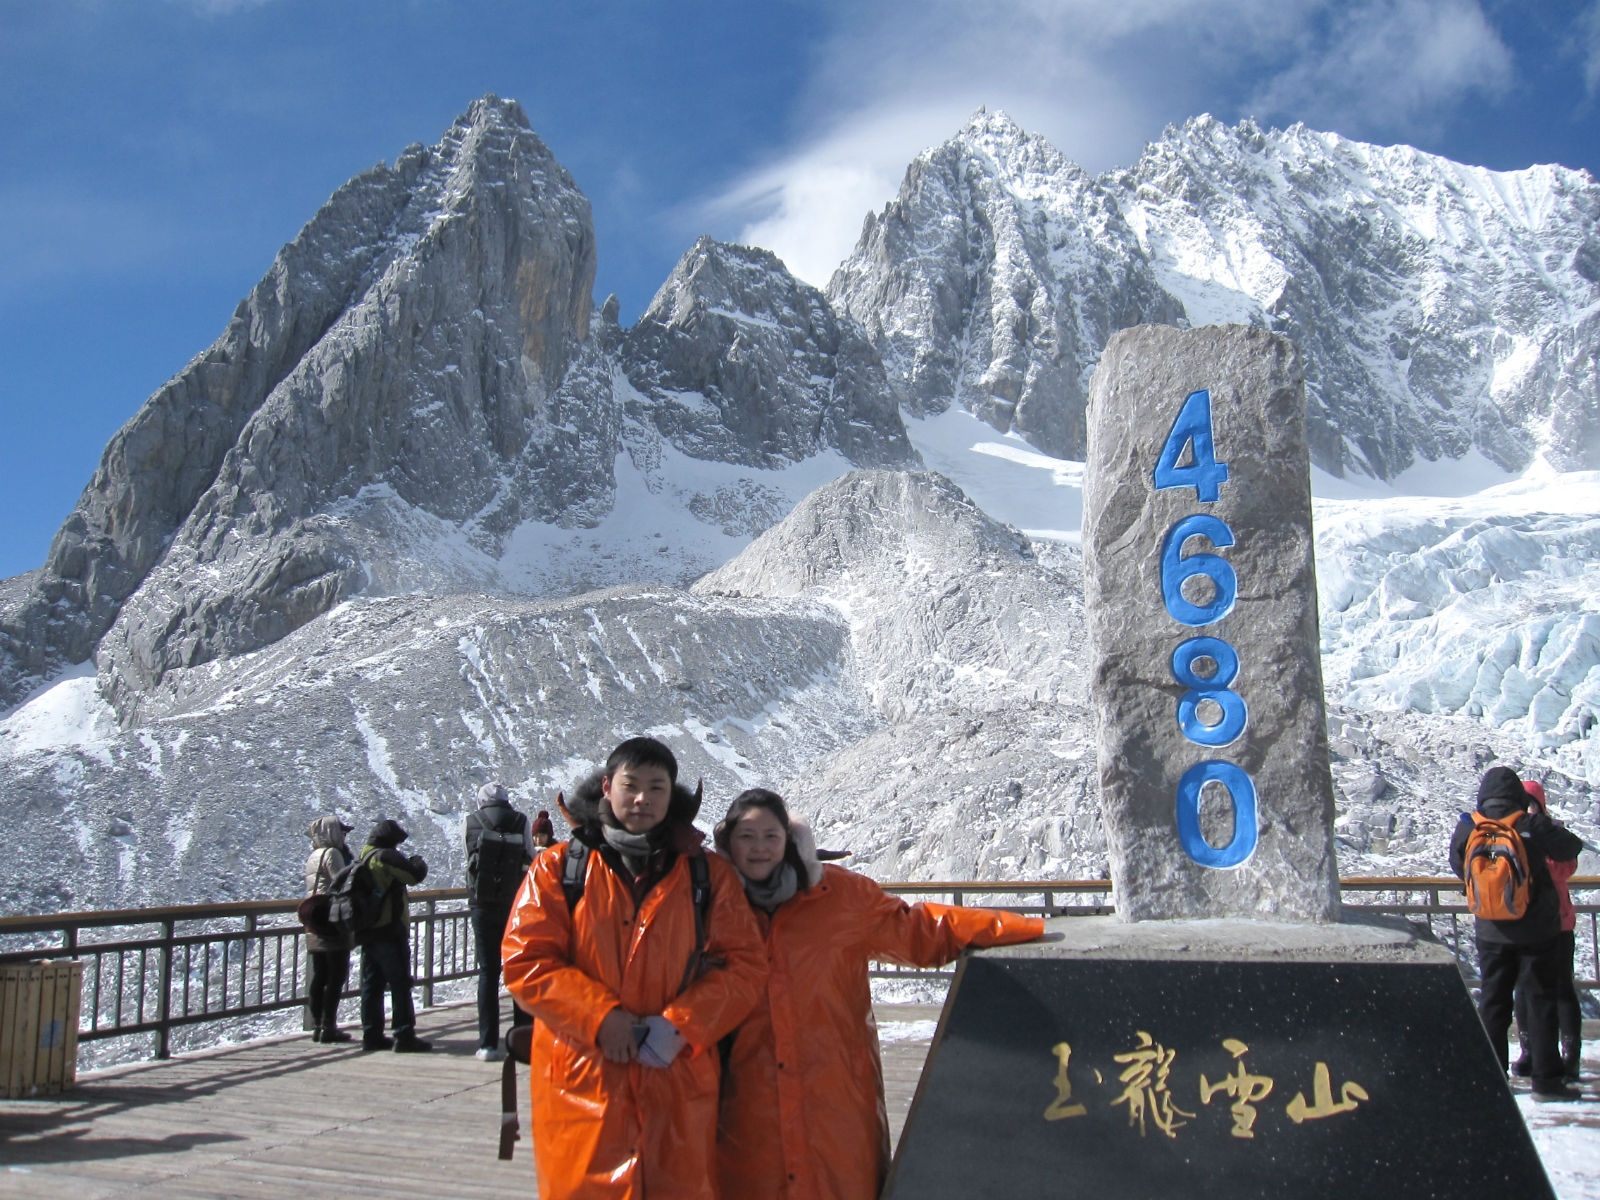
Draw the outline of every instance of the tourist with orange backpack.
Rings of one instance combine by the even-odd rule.
[[[1548,863],[1575,861],[1582,848],[1581,840],[1540,811],[1530,812],[1530,798],[1517,774],[1508,767],[1493,767],[1480,782],[1476,812],[1463,814],[1450,843],[1450,865],[1465,882],[1469,908],[1473,911],[1481,978],[1479,1013],[1504,1070],[1509,1066],[1507,1040],[1519,972],[1528,991],[1532,1080],[1535,1099],[1559,1100],[1576,1098],[1581,1094],[1567,1086],[1557,1043],[1556,995],[1560,977],[1561,927],[1558,893]]]

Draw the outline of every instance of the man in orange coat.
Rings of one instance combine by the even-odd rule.
[[[764,789],[751,789],[736,799],[716,831],[717,846],[736,865],[764,933],[771,969],[763,999],[733,1037],[721,1103],[718,1169],[723,1200],[875,1200],[882,1186],[889,1162],[888,1128],[876,1027],[872,1016],[868,969],[873,959],[929,968],[955,960],[965,948],[1028,941],[1043,935],[1044,921],[1004,911],[923,903],[910,906],[861,874],[818,862],[807,827],[791,819],[780,796]]]
[[[736,874],[723,859],[705,855],[692,823],[699,797],[677,784],[677,763],[665,744],[637,737],[616,748],[602,772],[579,786],[570,809],[577,850],[564,843],[542,851],[523,882],[502,944],[505,981],[515,1001],[535,1017],[530,1055],[532,1135],[540,1200],[716,1200],[715,1144],[720,1062],[716,1044],[745,1017],[761,993],[766,964],[759,933]],[[702,906],[695,903],[696,855],[702,859],[710,896]]]

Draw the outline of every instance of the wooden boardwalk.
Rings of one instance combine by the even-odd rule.
[[[510,1164],[497,1160],[501,1066],[475,1060],[476,1010],[468,1004],[419,1011],[419,1031],[435,1043],[431,1055],[365,1054],[349,1045],[324,1047],[298,1035],[85,1075],[74,1091],[56,1098],[0,1102],[0,1196],[84,1200],[130,1196],[182,1200],[252,1197],[268,1200],[304,1200],[317,1197],[494,1198],[535,1195],[534,1175],[526,1130],[526,1095],[520,1096],[524,1135]],[[879,1009],[892,1133],[897,1138],[926,1053],[937,1007],[889,1006]]]

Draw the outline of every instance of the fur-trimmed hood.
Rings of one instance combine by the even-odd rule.
[[[597,835],[602,823],[601,813],[604,800],[602,785],[604,771],[595,771],[577,784],[562,805],[575,830],[583,830]],[[673,824],[691,827],[701,805],[701,787],[691,791],[680,782],[673,784],[672,797],[664,824]]]
[[[823,873],[823,868],[810,825],[804,819],[796,817],[791,814],[788,836],[795,847],[807,874],[807,886],[815,886],[820,883]]]

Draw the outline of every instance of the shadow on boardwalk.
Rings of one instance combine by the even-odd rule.
[[[476,1045],[476,1011],[468,1004],[420,1011],[419,1031],[434,1042],[435,1052],[424,1055],[366,1054],[345,1044],[324,1048],[300,1034],[86,1076],[72,1093],[46,1099],[0,1102],[0,1197],[62,1197],[78,1200],[141,1196],[195,1200],[247,1196],[270,1200],[333,1197],[411,1198],[533,1196],[532,1152],[526,1137],[526,1073],[518,1073],[524,1136],[511,1163],[497,1160],[501,1069],[471,1057]],[[886,1033],[884,1052],[888,1105],[896,1138],[922,1065],[937,1008],[880,1010]]]

